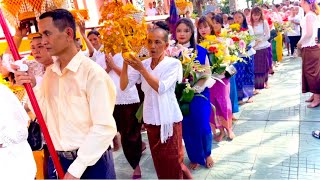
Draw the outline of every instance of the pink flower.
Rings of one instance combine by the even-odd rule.
[[[246,44],[245,41],[241,40],[239,42],[239,46],[241,49],[245,49],[246,48]]]

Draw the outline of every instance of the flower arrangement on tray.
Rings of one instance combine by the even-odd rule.
[[[106,2],[104,6],[101,10],[101,18],[99,24],[103,25],[99,31],[101,35],[102,43],[104,47],[103,51],[107,53],[118,53],[122,52],[124,57],[130,57],[129,55],[130,53],[134,55],[139,54],[140,52],[146,44],[147,36],[147,26],[143,16],[143,12],[138,10],[130,3],[124,4],[120,1],[116,1]]]

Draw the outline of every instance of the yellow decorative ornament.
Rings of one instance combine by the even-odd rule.
[[[176,6],[179,11],[179,15],[187,14],[185,13],[188,11],[189,11],[191,15],[193,11],[193,3],[191,2],[189,2],[185,0],[176,0]]]
[[[58,8],[65,8],[67,4],[67,0],[1,0],[0,3],[4,14],[9,23],[16,28],[19,27],[21,22],[25,20],[38,18],[41,14],[49,10],[52,10]]]
[[[24,91],[24,87],[22,86],[14,85],[11,83],[7,81],[3,78],[1,74],[0,75],[0,84],[2,84],[8,87],[13,93],[17,93],[21,91]]]
[[[76,22],[78,23],[83,21],[88,20],[90,19],[89,14],[87,9],[81,9],[77,10],[75,9],[71,9],[73,10],[69,10],[75,19]]]
[[[123,52],[125,57],[130,57],[128,52],[133,53],[139,54],[142,48],[146,45],[147,33],[147,26],[143,16],[143,12],[138,11],[131,3],[125,5],[121,2],[117,1],[110,2],[106,2],[104,6],[101,10],[101,18],[98,24],[102,24],[103,26],[99,31],[101,36],[101,40],[104,47],[103,51],[106,53],[118,53]]]

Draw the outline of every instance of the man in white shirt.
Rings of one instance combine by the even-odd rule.
[[[54,145],[58,154],[62,167],[65,172],[65,179],[116,179],[111,148],[110,147],[112,140],[116,133],[116,126],[115,121],[112,115],[114,107],[116,94],[114,85],[111,79],[104,70],[91,60],[78,51],[75,44],[75,21],[72,15],[69,11],[62,9],[58,9],[44,13],[40,16],[39,25],[39,31],[42,35],[42,42],[47,49],[51,56],[56,56],[57,60],[46,71],[41,86],[33,88],[45,120]],[[16,72],[15,76],[18,84],[31,83],[33,87],[35,86],[35,79],[32,74],[25,72]],[[54,169],[52,163],[48,163],[48,169]],[[50,178],[54,178],[53,173]]]
[[[154,8],[152,3],[150,1],[148,5],[149,5],[149,7],[146,11],[146,15],[149,16],[155,16],[157,14],[157,10]]]

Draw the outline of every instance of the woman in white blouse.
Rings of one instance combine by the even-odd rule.
[[[316,0],[301,0],[301,5],[304,10],[306,14],[302,20],[300,24],[302,29],[302,33],[301,38],[297,45],[298,48],[302,49],[302,91],[304,93],[310,92],[314,94],[305,102],[312,102],[306,107],[311,108],[318,107],[320,104],[320,49],[315,40],[317,36],[318,26],[319,21],[317,15],[319,15],[318,6],[316,3]]]
[[[1,115],[0,122],[0,179],[17,179],[34,180],[36,173],[36,165],[33,156],[32,151],[27,141],[28,133],[28,129],[27,129],[29,117],[23,107],[13,93],[4,85],[0,84],[0,117]]]
[[[176,82],[182,80],[182,66],[179,60],[165,56],[165,51],[169,45],[168,38],[168,32],[160,28],[156,28],[148,33],[148,47],[151,58],[145,60],[141,62],[138,58],[131,56],[131,59],[125,59],[120,78],[120,86],[122,91],[135,85],[137,81],[142,81],[142,90],[145,95],[143,110],[143,117],[148,136],[151,152],[155,168],[159,179],[174,179],[191,178],[191,174],[183,162],[183,161],[182,128],[181,122],[183,118],[175,94],[175,90]]]
[[[265,21],[262,9],[258,7],[256,7],[252,9],[251,14],[251,24],[253,28],[254,34],[256,37],[256,42],[254,47],[252,47],[256,50],[256,54],[254,56],[254,62],[255,84],[255,89],[263,89],[268,87],[268,77],[269,67],[271,67],[269,63],[268,57],[269,55],[268,49],[270,46],[270,42],[269,44],[268,40],[270,37],[270,30],[267,21]]]

